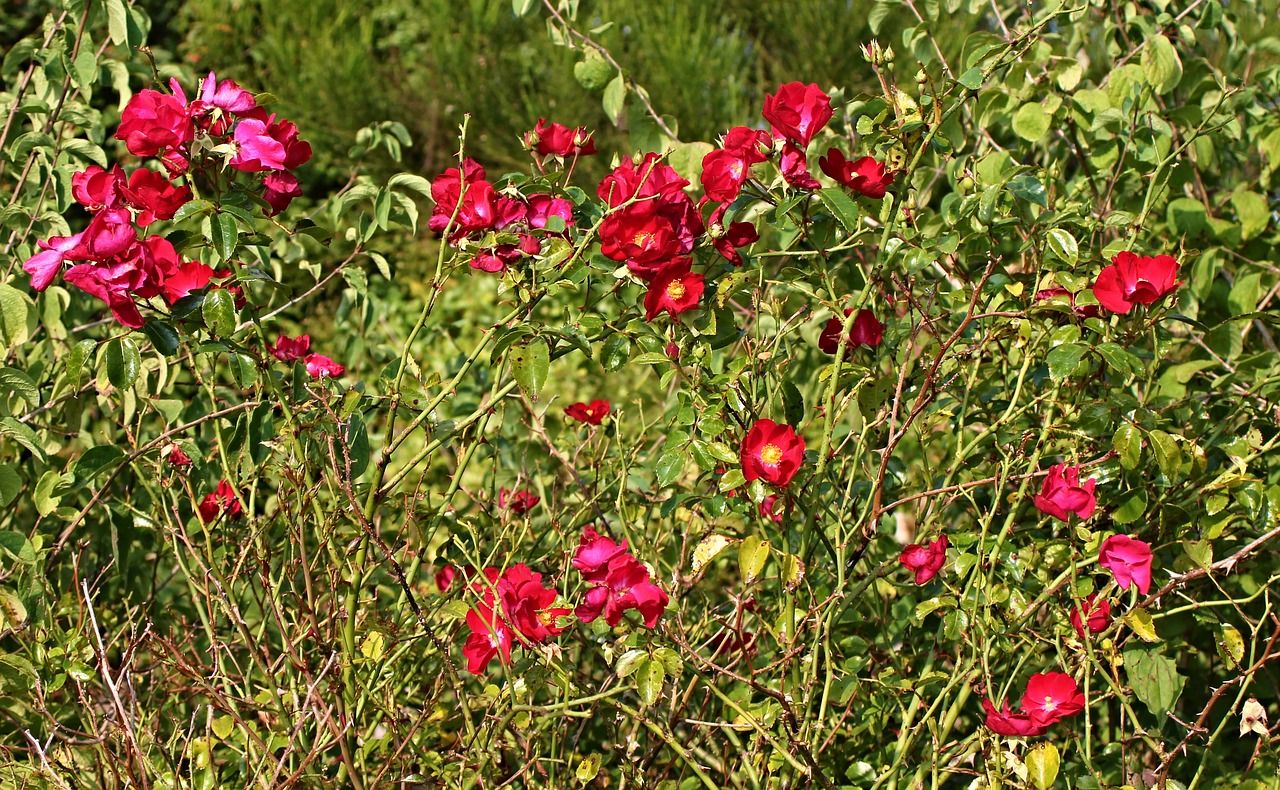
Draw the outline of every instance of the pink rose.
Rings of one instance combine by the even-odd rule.
[[[1099,553],[1099,564],[1111,571],[1120,589],[1127,590],[1131,584],[1135,584],[1141,594],[1147,595],[1151,584],[1152,550],[1146,542],[1123,535],[1108,537],[1102,544]]]

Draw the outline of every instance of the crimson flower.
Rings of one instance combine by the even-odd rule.
[[[808,169],[807,158],[803,149],[789,142],[782,147],[780,159],[780,170],[785,180],[793,186],[804,189],[819,189],[821,185],[812,175]]]
[[[439,233],[450,227],[450,241],[454,242],[467,234],[490,229],[497,221],[497,194],[490,183],[485,180],[486,174],[483,167],[470,158],[465,158],[461,169],[451,167],[431,182],[432,197],[436,204],[428,223],[430,230]]]
[[[524,515],[540,502],[540,497],[526,490],[521,490],[512,492],[505,488],[501,488],[499,494],[499,508],[509,508],[515,515]]]
[[[864,308],[859,310],[849,331],[846,347],[846,354],[861,346],[876,347],[882,342],[884,325],[876,319],[871,310]],[[843,325],[843,318],[833,317],[828,321],[819,337],[818,345],[823,352],[832,355],[836,354],[839,347],[840,335]],[[850,307],[843,315],[848,316],[854,311]]]
[[[589,589],[582,604],[574,612],[583,623],[590,623],[602,615],[610,627],[617,626],[626,610],[634,609],[639,612],[646,628],[654,628],[669,602],[669,597],[660,587],[651,582],[648,569],[631,555],[623,554],[610,561],[602,582]]]
[[[945,564],[946,556],[946,551],[949,545],[948,538],[944,535],[926,545],[918,544],[911,544],[905,547],[900,555],[899,561],[908,571],[913,572],[916,585],[922,585],[933,579]]]
[[[51,237],[48,241],[38,240],[37,245],[40,250],[25,262],[23,268],[31,277],[32,288],[38,292],[45,290],[59,274],[66,259],[66,255],[80,246],[83,233],[65,237]]]
[[[567,416],[581,422],[593,425],[600,425],[605,417],[611,413],[611,403],[607,400],[595,400],[588,404],[579,402],[566,407],[565,412]]]
[[[525,143],[541,156],[553,155],[563,157],[597,154],[593,138],[583,126],[572,129],[558,123],[547,124],[545,118],[539,118],[533,130],[525,135]]]
[[[768,495],[758,504],[758,509],[760,516],[779,524],[783,523],[784,517],[785,501],[776,495]]]
[[[758,478],[777,486],[784,487],[791,481],[803,461],[805,442],[791,426],[764,419],[755,423],[745,437],[740,450],[740,460],[744,477],[748,482]]]
[[[245,172],[252,172],[292,170],[309,160],[312,154],[311,145],[299,139],[296,125],[286,120],[276,120],[273,114],[266,121],[247,117],[235,127],[234,138],[237,148],[229,163],[231,168]]]
[[[1047,726],[1035,723],[1030,715],[1024,713],[1020,714],[1012,713],[1007,702],[998,711],[988,699],[982,699],[982,706],[987,715],[985,723],[988,728],[997,734],[1014,737],[1032,737],[1042,735],[1047,730]]]
[[[306,357],[310,350],[310,338],[307,333],[292,339],[285,335],[279,336],[271,352],[274,357],[283,362],[291,362]]]
[[[1067,674],[1055,671],[1033,675],[1028,681],[1027,688],[1021,703],[1022,709],[1038,726],[1048,727],[1063,718],[1077,715],[1083,711],[1085,706],[1085,698],[1075,680]]]
[[[658,154],[652,152],[645,155],[638,164],[627,158],[598,184],[597,195],[614,209],[633,198],[661,197],[661,202],[678,202],[682,197],[688,199],[683,190],[690,183],[681,177],[673,168],[663,162]]]
[[[308,374],[313,378],[334,377],[341,376],[345,371],[345,367],[326,356],[312,353],[305,356],[304,363]]]
[[[275,216],[285,210],[294,198],[301,196],[302,192],[298,179],[291,173],[283,171],[271,171],[263,179],[264,191],[262,197],[270,206],[269,216]]]
[[[736,266],[741,266],[744,260],[738,250],[749,246],[759,240],[760,236],[754,225],[748,222],[739,221],[731,222],[726,228],[723,219],[729,204],[725,203],[716,208],[710,217],[708,224],[713,246],[721,256]]]
[[[1081,486],[1080,481],[1080,467],[1057,464],[1050,468],[1049,473],[1043,481],[1041,493],[1034,498],[1034,504],[1041,511],[1063,521],[1069,521],[1069,513],[1073,513],[1080,519],[1088,519],[1094,512],[1096,505],[1096,499],[1094,492],[1097,478],[1091,478]]]
[[[646,310],[646,320],[651,322],[660,313],[665,311],[673,317],[697,306],[704,292],[704,275],[690,272],[690,258],[678,258],[660,269],[658,274],[650,283],[644,302]]]
[[[1176,290],[1183,282],[1176,279],[1178,264],[1173,257],[1165,255],[1150,257],[1136,255],[1125,250],[1112,258],[1113,264],[1101,270],[1093,287],[1094,295],[1103,307],[1114,313],[1127,314],[1134,304],[1150,305]]]
[[[467,639],[462,651],[467,660],[467,669],[472,674],[478,675],[483,673],[493,658],[500,655],[503,665],[509,662],[514,640],[514,632],[500,616],[496,615],[490,594],[486,600],[467,614],[466,623],[472,632]]]
[[[548,220],[551,216],[559,217],[567,227],[575,223],[572,214],[573,204],[566,199],[540,193],[531,195],[527,198],[527,207],[526,220],[531,228],[542,229],[546,228]]]
[[[189,261],[181,264],[175,272],[165,278],[162,288],[162,293],[167,303],[171,305],[188,296],[209,286],[212,279],[216,277],[220,278],[230,276],[230,270],[215,270],[203,263],[196,261]]]
[[[885,164],[868,155],[849,162],[838,148],[830,148],[826,156],[819,158],[820,168],[824,173],[844,186],[868,198],[881,200],[896,177],[896,171],[886,170]]]
[[[229,482],[224,479],[219,481],[214,492],[208,493],[197,508],[202,522],[207,524],[215,520],[220,514],[224,514],[227,518],[234,518],[242,513],[242,505],[234,489]]]
[[[580,542],[571,563],[583,576],[586,581],[596,583],[603,582],[609,564],[614,558],[627,554],[627,542],[625,538],[620,545],[608,537],[600,535],[592,526],[586,526],[580,538]]]
[[[166,458],[169,464],[175,467],[190,467],[193,463],[191,458],[182,450],[178,444],[172,442],[162,453]]]
[[[776,94],[766,94],[762,115],[772,125],[775,136],[783,137],[802,148],[808,145],[816,133],[826,125],[833,115],[830,97],[815,84],[792,82],[780,86]]]
[[[121,120],[114,139],[123,140],[129,152],[141,157],[156,156],[169,149],[179,148],[194,139],[195,129],[183,101],[172,95],[160,93],[150,89],[146,89],[132,96],[122,113]]]
[[[1142,595],[1148,594],[1151,582],[1152,550],[1147,542],[1124,535],[1116,535],[1106,539],[1101,545],[1099,553],[1099,564],[1111,571],[1120,589],[1127,590],[1131,584],[1135,584]]]
[[[119,190],[127,204],[139,211],[136,221],[138,226],[146,227],[155,221],[171,219],[181,207],[192,199],[192,192],[188,187],[174,185],[161,173],[143,168],[139,168],[131,175],[127,185],[121,185]]]
[[[1090,633],[1097,634],[1105,630],[1111,622],[1111,607],[1108,600],[1097,600],[1097,593],[1088,595],[1081,606],[1074,607],[1070,613],[1070,622],[1081,640],[1085,639],[1085,629],[1086,625]]]
[[[108,171],[97,165],[90,165],[85,170],[72,174],[72,194],[75,200],[93,212],[109,208],[119,208],[123,200],[121,191],[127,184],[127,180],[122,169],[117,165]]]

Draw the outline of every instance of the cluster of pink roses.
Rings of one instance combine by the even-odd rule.
[[[294,338],[283,335],[278,337],[275,346],[270,349],[272,355],[282,362],[290,362],[302,360],[309,375],[313,378],[334,377],[341,376],[345,371],[345,367],[326,356],[310,352],[310,335],[304,334]]]
[[[565,629],[558,621],[571,613],[568,608],[555,606],[558,593],[541,585],[542,576],[521,563],[500,571],[496,568],[485,568],[484,579],[470,583],[470,589],[481,597],[481,602],[467,613],[466,622],[471,631],[462,650],[468,662],[468,670],[473,674],[482,674],[494,657],[500,656],[504,664],[509,662],[512,649],[515,645],[530,648],[558,636]],[[437,576],[437,585],[446,590],[454,574],[450,573],[444,580]]]
[[[998,711],[989,699],[982,700],[982,706],[986,714],[986,726],[997,734],[1020,737],[1032,737],[1042,735],[1054,724],[1064,718],[1071,717],[1083,712],[1086,701],[1075,680],[1065,673],[1049,672],[1033,675],[1029,680],[1021,703],[1022,713],[1012,713],[1007,700]]]
[[[582,623],[589,623],[602,616],[610,626],[617,626],[627,610],[639,611],[645,627],[653,628],[669,603],[668,595],[651,580],[648,569],[627,551],[626,540],[619,544],[588,526],[583,531],[572,564],[590,586],[582,603],[573,610],[556,604],[557,592],[542,585],[542,576],[521,563],[502,571],[491,567],[484,570],[485,579],[470,582],[469,589],[481,597],[481,602],[467,613],[466,622],[471,632],[462,648],[472,674],[481,674],[495,656],[507,663],[514,645],[530,648],[560,635],[566,627],[559,620],[573,613]],[[447,565],[436,574],[436,586],[443,592],[448,590],[459,571]],[[526,492],[519,492],[512,498],[510,507],[517,512],[531,508],[539,499]],[[475,574],[468,565],[461,570],[465,579]]]
[[[136,330],[145,324],[137,303],[161,296],[169,307],[195,291],[209,287],[212,280],[230,276],[230,271],[216,271],[204,263],[181,260],[172,244],[161,236],[142,236],[141,231],[157,221],[170,219],[194,196],[189,186],[172,182],[188,173],[197,150],[207,157],[220,147],[227,149],[226,166],[247,173],[265,172],[262,196],[277,214],[300,192],[296,178],[289,171],[311,158],[310,145],[298,139],[295,125],[266,114],[251,95],[229,80],[218,82],[211,72],[198,95],[189,102],[176,80],[171,80],[173,95],[147,89],[133,96],[124,110],[116,135],[133,155],[158,158],[165,172],[140,167],[129,175],[118,165],[107,171],[94,164],[73,176],[73,197],[94,215],[86,228],[75,235],[38,241],[39,251],[24,263],[35,290],[43,291],[61,274],[66,282],[106,302],[117,322]]]

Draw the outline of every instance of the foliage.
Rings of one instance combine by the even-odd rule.
[[[1280,355],[1275,346],[1280,138],[1274,4],[995,5],[876,2],[867,23],[897,40],[862,41],[843,90],[790,82],[784,50],[815,69],[849,28],[830,23],[805,51],[773,4],[658,4],[650,26],[627,21],[633,4],[457,3],[451,33],[390,4],[365,17],[336,2],[192,6],[193,37],[214,53],[252,33],[244,81],[276,96],[202,93],[185,69],[146,57],[150,19],[141,5],[109,0],[57,9],[0,63],[0,322],[6,391],[0,422],[0,785],[9,786],[917,787],[1266,787],[1280,769],[1275,737],[1280,621],[1272,608],[1280,530]],[[209,270],[199,285],[168,296],[179,275],[156,262],[107,309],[59,258],[100,272],[120,256],[59,246],[61,237],[98,238],[110,206],[82,175],[118,163],[193,192],[173,214],[146,226],[128,196],[125,225]],[[263,105],[326,144],[315,165],[333,191],[283,209],[268,180],[308,171],[286,130],[253,130]],[[176,127],[200,118],[202,132],[147,152],[126,133],[144,100],[167,102],[171,74],[191,99]],[[431,173],[367,174],[340,151],[397,163],[414,137],[457,125],[459,147]],[[361,84],[417,93],[434,108],[421,125],[393,120],[406,94],[354,89]],[[425,237],[434,256],[420,278],[400,266]],[[458,92],[470,77],[472,107],[429,95],[433,83]],[[845,5],[811,3],[794,14],[830,22]],[[46,289],[31,282],[56,256],[58,275]],[[313,50],[349,79],[327,81]],[[667,46],[692,58],[665,72]],[[959,43],[964,14],[982,23]]]

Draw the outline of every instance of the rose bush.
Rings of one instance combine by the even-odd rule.
[[[863,47],[874,95],[795,80],[759,97],[754,113],[713,140],[687,141],[621,61],[595,43],[576,2],[515,3],[590,64],[608,64],[601,107],[634,144],[611,151],[576,119],[539,117],[521,137],[529,162],[516,173],[473,158],[466,122],[450,168],[377,181],[356,171],[335,194],[308,194],[309,135],[236,82],[134,59],[149,29],[143,9],[113,0],[57,15],[4,59],[0,159],[6,275],[0,294],[6,397],[0,429],[0,677],[5,783],[16,786],[837,787],[1261,786],[1278,768],[1273,735],[1280,629],[1272,604],[1280,520],[1275,163],[1280,160],[1280,70],[1237,8],[992,8],[989,26],[949,59],[931,31],[942,10],[916,6],[899,55],[878,41]]]

